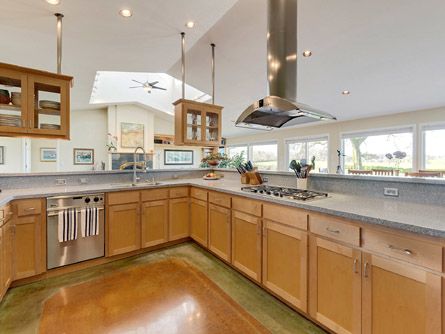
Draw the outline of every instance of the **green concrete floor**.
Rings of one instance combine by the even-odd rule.
[[[270,295],[253,283],[216,258],[193,243],[186,243],[177,246],[117,261],[76,272],[52,278],[15,288],[9,290],[0,306],[0,334],[20,334],[37,333],[40,316],[43,302],[61,288],[85,282],[131,266],[158,261],[163,259],[176,258],[186,260],[207,276],[248,312],[273,333],[312,334],[325,333],[324,331]]]

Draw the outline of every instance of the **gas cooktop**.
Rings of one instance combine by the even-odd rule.
[[[327,197],[328,195],[327,193],[305,190],[294,188],[274,186],[264,185],[260,185],[258,186],[248,186],[240,188],[242,191],[260,194],[267,195],[273,197],[279,197],[294,200],[304,201],[312,199],[319,198]]]

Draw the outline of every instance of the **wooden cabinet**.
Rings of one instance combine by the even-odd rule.
[[[108,233],[107,234],[107,249],[106,256],[112,256],[140,249],[141,247],[141,235],[140,212],[140,206],[139,201],[134,203],[112,205],[108,206],[106,224]]]
[[[13,278],[17,280],[39,274],[46,270],[46,243],[44,223],[44,215],[43,201],[40,199],[27,200],[17,201],[13,203],[14,215],[13,220],[14,224],[13,233]]]
[[[0,302],[9,287],[13,277],[13,270],[12,264],[13,258],[13,227],[14,229],[13,221],[11,220],[9,207],[5,207],[0,209]]]
[[[168,206],[168,199],[155,201],[145,202],[142,203],[142,215],[141,228],[142,248],[153,246],[164,243],[168,241],[168,217],[169,213]]]
[[[180,99],[174,103],[175,109],[175,145],[204,146],[219,146],[221,142],[221,117],[222,107],[216,105],[198,102],[184,99]]]
[[[203,246],[208,248],[208,230],[207,207],[207,202],[193,198],[192,197],[190,204],[190,211],[191,215],[190,224],[190,237]]]
[[[309,313],[312,318],[336,333],[361,333],[361,252],[351,247],[346,246],[314,236],[310,236],[310,249],[309,284],[310,288],[309,299]]]
[[[232,264],[241,271],[258,282],[261,282],[261,231],[261,219],[257,217],[237,211],[232,211]]]
[[[1,63],[0,64],[0,89],[6,89],[11,93],[12,97],[10,102],[0,104],[0,135],[15,136],[38,137],[60,139],[69,139],[70,113],[70,86],[72,81],[72,77]],[[56,104],[50,102],[57,102]]]
[[[441,276],[415,266],[374,255],[365,253],[363,258],[363,334],[369,334],[373,333],[384,334],[402,333],[407,334],[441,334],[442,318],[442,287]]]
[[[208,221],[209,235],[208,246],[210,250],[225,261],[230,262],[231,260],[231,210],[227,208],[221,207],[213,204],[209,204],[209,217]]]
[[[305,313],[307,309],[307,263],[308,259],[307,240],[307,233],[294,228],[267,220],[265,220],[263,230],[263,276],[262,280],[264,286]]]
[[[187,237],[189,236],[189,222],[190,218],[189,201],[189,197],[183,198],[169,199],[169,241],[175,240]]]

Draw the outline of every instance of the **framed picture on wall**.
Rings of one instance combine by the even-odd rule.
[[[5,164],[4,155],[4,146],[0,146],[0,165],[1,165]]]
[[[55,148],[40,148],[40,161],[43,162],[56,162],[57,160],[57,149]]]
[[[126,123],[121,123],[121,147],[125,148],[129,148],[144,147],[144,124]]]
[[[94,163],[94,149],[77,148],[73,148],[73,153],[74,165],[93,165]]]
[[[164,150],[164,165],[193,165],[194,161],[194,154],[193,150],[173,150],[168,149]]]

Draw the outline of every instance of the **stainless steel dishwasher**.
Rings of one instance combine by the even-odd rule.
[[[95,194],[63,196],[59,196],[47,198],[47,269],[50,269],[96,258],[103,257],[105,253],[105,236],[104,193]],[[74,208],[78,210],[78,221],[80,221],[80,209],[88,207],[97,207],[99,211],[99,234],[94,236],[82,237],[80,233],[80,224],[78,224],[78,239],[64,242],[59,242],[58,235],[58,215],[61,210],[70,209]]]

